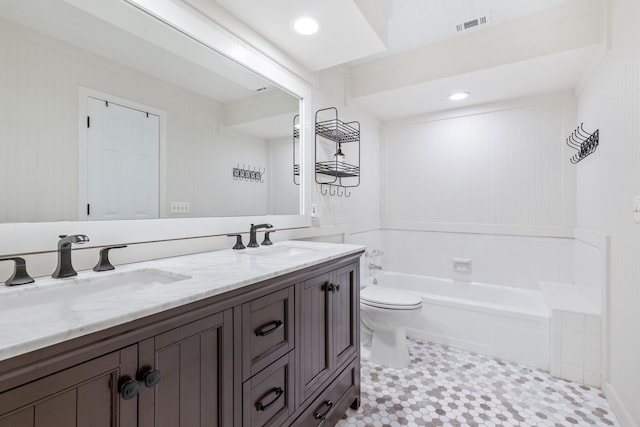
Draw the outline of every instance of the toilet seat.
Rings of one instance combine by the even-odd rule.
[[[392,310],[414,310],[422,308],[422,299],[418,296],[414,294],[390,288],[386,288],[381,286],[370,286],[361,290],[360,298],[360,302],[368,306]]]

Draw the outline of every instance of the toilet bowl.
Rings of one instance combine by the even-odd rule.
[[[368,286],[361,290],[360,298],[362,359],[381,365],[394,368],[403,368],[409,364],[409,355],[406,340],[406,327],[412,319],[418,316],[422,307],[422,301],[420,297],[414,294],[380,286]]]

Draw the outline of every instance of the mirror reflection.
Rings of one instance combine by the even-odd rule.
[[[125,30],[88,14],[62,0],[3,0],[0,4],[0,49],[4,58],[0,73],[0,158],[4,159],[0,172],[0,222],[38,222],[43,221],[299,214],[300,196],[293,175],[292,123],[299,110],[299,99],[176,30],[132,7],[130,12],[144,15],[143,22]]]

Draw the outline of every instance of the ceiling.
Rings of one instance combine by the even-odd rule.
[[[603,0],[294,0],[206,0],[217,4],[309,70],[320,71],[339,65],[347,70],[348,102],[357,105],[380,120],[390,120],[413,115],[560,90],[574,90],[589,70],[600,52],[604,41]],[[320,20],[321,31],[314,36],[299,36],[291,31],[291,22],[300,15],[311,15]],[[485,16],[487,22],[458,33],[456,25]],[[455,104],[447,99],[448,94],[460,90],[470,92],[470,98]]]

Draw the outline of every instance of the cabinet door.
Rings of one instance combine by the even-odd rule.
[[[312,395],[317,388],[339,368],[352,359],[359,352],[359,297],[358,264],[354,263],[306,281],[302,285],[298,301],[299,313],[299,357],[298,361],[299,383],[299,401],[302,402]]]
[[[135,345],[119,351],[111,353],[0,394],[0,427],[133,427],[137,425],[137,397],[135,393],[128,399],[124,399],[118,391],[120,385],[129,380],[134,380],[137,366],[137,349]]]
[[[146,385],[141,383],[139,417],[141,427],[173,427],[232,426],[233,409],[233,375],[232,354],[233,348],[232,325],[232,310],[223,312],[177,328],[140,343],[140,364],[139,377],[150,371],[159,372],[159,383]]]
[[[299,402],[303,402],[330,376],[332,367],[329,353],[331,345],[330,340],[331,317],[330,294],[328,290],[330,283],[330,274],[323,274],[308,280],[301,284],[298,299],[299,332],[298,341],[298,381]]]
[[[331,355],[334,362],[334,369],[341,366],[352,358],[359,351],[359,283],[357,275],[357,266],[353,264],[335,270],[332,274],[332,282],[334,291],[331,296],[332,310],[332,348]]]

